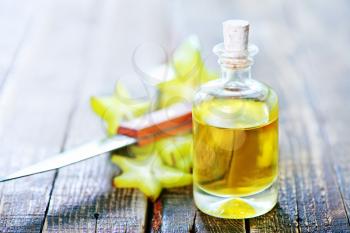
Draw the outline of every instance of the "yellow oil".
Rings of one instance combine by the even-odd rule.
[[[225,197],[243,197],[253,195],[262,191],[269,187],[276,179],[278,171],[278,108],[277,103],[260,102],[260,101],[245,99],[222,99],[207,101],[193,108],[194,138],[194,168],[193,172],[194,178],[194,184],[197,189],[214,196]],[[247,207],[241,204],[236,206],[235,213],[241,213],[240,217],[244,216]],[[233,201],[228,201],[226,207],[232,206]],[[227,212],[224,206],[220,206],[223,213]],[[240,212],[239,206],[243,206],[244,210]]]

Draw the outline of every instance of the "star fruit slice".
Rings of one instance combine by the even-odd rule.
[[[150,106],[150,101],[136,101],[130,98],[130,96],[125,87],[118,83],[115,92],[112,96],[107,96],[97,97],[95,96],[91,97],[90,102],[92,108],[94,112],[104,120],[107,126],[107,131],[109,135],[115,134],[121,120],[128,120],[141,115],[145,113],[149,110]]]
[[[157,150],[164,163],[169,166],[174,167],[181,170],[185,172],[191,172],[192,166],[192,134],[186,134],[188,135],[183,135],[169,138],[159,141],[157,145]]]
[[[139,146],[135,145],[129,147],[129,151],[131,155],[135,156],[139,156],[148,155],[152,153],[157,153],[161,158],[164,164],[181,170],[185,172],[191,172],[192,164],[192,134],[187,134],[166,138],[145,146]]]
[[[114,178],[114,186],[121,188],[137,188],[141,191],[152,200],[155,201],[159,196],[163,188],[170,188],[184,186],[192,183],[192,175],[188,173],[183,172],[177,169],[164,165],[163,163],[157,154],[150,154],[152,155],[133,158],[129,158],[124,156],[116,155],[112,156],[112,162],[119,166],[122,170],[122,174]]]
[[[161,108],[169,106],[175,103],[182,102],[191,102],[193,97],[194,91],[199,85],[213,79],[217,78],[217,74],[213,73],[206,69],[204,62],[201,56],[200,49],[200,44],[198,38],[195,36],[191,36],[186,40],[185,40],[175,52],[173,56],[172,63],[175,71],[174,78],[168,81],[162,82],[157,85],[159,92],[159,105]]]

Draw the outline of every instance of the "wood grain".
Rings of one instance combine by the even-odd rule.
[[[93,13],[86,23],[87,30],[85,36],[90,42],[86,44],[85,65],[78,70],[84,77],[79,86],[79,98],[75,104],[75,110],[72,116],[64,148],[67,149],[84,142],[105,136],[105,129],[102,121],[92,113],[89,103],[90,96],[94,94],[99,95],[107,93],[111,94],[116,83],[120,80],[125,86],[129,81],[135,86],[140,84],[137,79],[130,80],[117,73],[121,72],[132,63],[132,51],[143,41],[152,40],[161,42],[165,36],[154,31],[142,33],[144,25],[157,25],[161,26],[162,22],[154,21],[156,16],[145,14],[142,4],[134,9],[139,18],[124,12],[126,7],[130,9],[135,6],[135,2],[126,3],[111,0],[102,2],[98,1],[91,11]],[[57,174],[43,231],[48,232],[101,232],[143,232],[146,228],[146,213],[148,205],[146,197],[136,189],[115,189],[112,185],[112,179],[119,171],[111,163],[107,154],[87,161],[61,169]],[[133,31],[129,32],[128,26],[133,25]],[[140,21],[139,26],[134,25],[135,21]],[[146,91],[139,88],[136,92]],[[124,35],[126,31],[130,35]]]
[[[282,5],[275,8],[279,11],[272,14],[275,18],[266,20],[265,25],[270,25],[274,30],[260,37],[261,43],[265,45],[264,47],[266,62],[273,67],[276,80],[281,88],[281,92],[286,102],[281,106],[285,106],[285,122],[280,126],[287,136],[290,149],[289,153],[292,165],[288,167],[294,169],[297,211],[296,219],[298,222],[298,230],[294,226],[291,231],[312,231],[325,232],[334,229],[338,229],[342,232],[350,231],[347,216],[334,172],[332,170],[332,165],[327,158],[329,149],[326,141],[322,134],[323,123],[319,121],[318,113],[314,111],[308,91],[305,88],[305,76],[298,70],[293,62],[303,56],[303,51],[299,50],[308,43],[308,39],[313,37],[312,35],[315,31],[297,31],[288,30],[292,27],[286,23],[284,12],[284,6]],[[275,227],[279,221],[266,224],[267,216],[251,220],[250,223],[252,231],[259,231],[269,229],[267,226]],[[279,40],[279,51],[276,47],[272,40],[278,36]],[[305,34],[305,38],[301,40],[292,36],[301,34]],[[312,21],[304,19],[304,24],[308,23],[312,25]],[[293,9],[290,3],[286,5],[289,10]],[[284,231],[290,231],[287,227]],[[287,18],[292,16],[287,14]],[[289,195],[288,200],[292,199]]]
[[[349,87],[348,76],[350,65],[346,62],[349,58],[348,53],[341,52],[350,45],[343,42],[349,39],[349,30],[341,18],[349,14],[348,2],[344,1],[340,1],[335,5],[331,5],[311,3],[313,10],[307,8],[298,10],[303,14],[304,20],[308,20],[313,25],[318,24],[320,25],[303,45],[305,52],[298,54],[298,59],[293,59],[292,62],[299,74],[303,77],[304,91],[308,94],[310,101],[310,107],[316,116],[316,120],[320,126],[320,137],[324,140],[326,150],[325,157],[332,168],[330,172],[338,179],[336,185],[341,193],[342,201],[345,208],[349,224],[349,181],[348,176],[349,172],[349,157],[346,155],[349,150],[347,132],[347,122],[350,115],[350,111],[346,107],[349,96],[348,87]],[[297,30],[303,32],[308,30],[299,18],[289,21],[291,31]],[[329,43],[319,40],[318,38],[324,38],[331,35],[333,40]],[[334,56],[335,59],[329,59],[329,56]],[[336,14],[329,14],[329,12],[336,12]],[[317,67],[325,67],[321,70]],[[337,221],[336,217],[333,221]]]
[[[42,159],[51,154],[59,152],[63,141],[65,137],[65,133],[76,96],[75,90],[79,81],[74,74],[74,67],[79,66],[79,61],[82,55],[78,41],[72,41],[68,38],[60,37],[61,30],[69,30],[69,27],[63,28],[56,28],[48,23],[55,15],[50,13],[51,3],[39,1],[34,4],[40,4],[40,10],[36,11],[31,24],[30,29],[12,66],[13,66],[1,93],[0,105],[1,113],[0,118],[1,172],[8,173]],[[49,173],[39,175],[5,183],[0,185],[0,232],[39,232],[42,227],[55,173],[50,171]],[[73,56],[67,58],[67,54],[62,53],[62,48],[58,45],[63,45]],[[64,63],[67,69],[72,71],[63,73],[61,68]],[[67,76],[66,80],[61,78],[60,74]],[[73,28],[79,26],[72,23]],[[80,33],[76,29],[76,36]]]
[[[164,190],[161,197],[153,206],[153,215],[151,223],[151,232],[189,232],[193,229],[194,225],[196,210],[193,202],[192,195],[192,187],[188,186],[189,187],[178,188],[174,189]]]
[[[7,232],[183,232],[350,232],[349,218],[350,204],[349,126],[350,112],[348,106],[350,84],[349,77],[349,52],[350,29],[348,25],[350,10],[348,1],[324,2],[314,0],[296,4],[292,0],[281,2],[269,0],[261,4],[258,0],[248,1],[220,2],[211,0],[167,3],[157,0],[141,3],[136,1],[58,0],[49,2],[37,0],[30,2],[16,0],[17,5],[8,0],[0,3],[0,101],[0,175],[10,172],[53,154],[90,140],[104,136],[104,125],[91,112],[88,102],[91,95],[111,93],[117,80],[129,85],[133,93],[147,92],[140,83],[145,80],[136,75],[145,71],[138,59],[143,56],[149,60],[156,55],[154,50],[143,51],[139,46],[149,42],[170,51],[189,33],[197,33],[203,43],[204,57],[207,63],[217,63],[210,49],[221,40],[221,21],[230,18],[244,18],[252,22],[251,40],[257,43],[261,50],[253,70],[254,78],[266,82],[277,90],[280,98],[280,153],[279,202],[273,210],[260,217],[247,220],[225,220],[209,217],[195,208],[192,197],[192,187],[165,190],[157,202],[150,204],[141,192],[133,189],[114,189],[111,185],[111,179],[119,171],[110,162],[107,154],[60,170],[0,184],[0,232]],[[138,70],[132,77],[122,75]]]
[[[157,202],[153,204],[153,213],[150,225],[151,225],[151,232],[245,232],[243,220],[231,220],[214,218],[202,213],[196,208],[192,196],[192,186],[189,186],[181,188],[171,189],[163,191],[161,198]]]

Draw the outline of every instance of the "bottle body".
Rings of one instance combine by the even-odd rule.
[[[278,99],[276,93],[268,86],[250,78],[250,67],[236,69],[223,69],[222,78],[203,85],[195,95],[193,107],[193,126],[194,148],[193,154],[194,196],[197,207],[209,215],[226,218],[250,218],[266,213],[277,203],[278,151]]]

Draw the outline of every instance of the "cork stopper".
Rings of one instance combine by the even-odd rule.
[[[236,52],[238,53],[247,51],[248,47],[249,26],[249,22],[244,20],[226,20],[228,21],[223,22],[223,28],[224,46],[225,50],[229,52]]]

